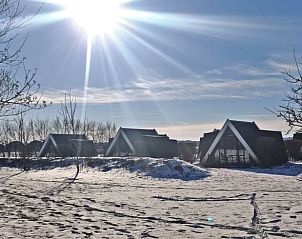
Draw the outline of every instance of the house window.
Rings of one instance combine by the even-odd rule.
[[[213,152],[215,152],[210,156],[211,162],[211,164],[218,166],[241,166],[248,165],[250,162],[250,157],[251,157],[245,148],[238,139],[230,128],[227,128],[223,135],[222,136],[215,149]]]

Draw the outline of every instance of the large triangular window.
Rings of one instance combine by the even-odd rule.
[[[212,165],[219,166],[242,166],[249,165],[253,163],[253,160],[247,149],[246,149],[230,128],[228,126],[222,135],[216,146],[209,157],[208,163]]]

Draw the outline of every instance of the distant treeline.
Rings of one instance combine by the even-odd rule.
[[[100,122],[88,119],[86,114],[82,117],[77,117],[77,104],[76,97],[72,96],[70,92],[65,95],[64,101],[62,101],[60,109],[55,117],[51,119],[32,118],[28,119],[22,111],[14,117],[5,118],[0,119],[0,143],[7,144],[13,141],[18,141],[24,144],[37,140],[42,141],[46,139],[49,133],[58,134],[84,134],[91,140],[97,143],[101,143],[108,142],[110,138],[114,137],[117,131],[117,125],[113,122]]]
[[[5,120],[0,121],[0,143],[4,144],[8,144],[9,142],[16,141],[22,142],[24,144],[28,143],[35,140],[40,140],[42,141],[46,139],[49,133],[60,134],[84,134],[90,139],[98,143],[108,142],[110,138],[112,138],[116,134],[117,128],[116,124],[113,122],[100,122],[93,120],[89,120],[86,116],[84,120],[78,119],[71,121],[63,117],[57,116],[53,119],[42,119],[38,118],[34,119],[26,119],[23,115],[19,115],[15,117]]]

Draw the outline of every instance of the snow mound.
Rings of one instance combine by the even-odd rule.
[[[101,159],[91,159],[87,166],[98,167],[104,171],[108,171],[114,169],[125,169],[131,172],[137,172],[137,173],[156,178],[167,179],[193,180],[197,180],[205,178],[210,175],[207,171],[199,167],[178,159],[166,159],[144,158],[105,158]]]
[[[144,157],[146,158],[130,157],[93,157],[91,158],[79,158],[78,162],[76,158],[54,159],[29,159],[28,162],[25,160],[0,160],[0,167],[15,167],[24,168],[25,162],[31,170],[42,170],[58,168],[67,168],[75,165],[79,162],[82,166],[89,168],[97,168],[104,172],[113,170],[114,169],[118,169],[127,170],[133,173],[138,173],[147,176],[165,179],[196,180],[205,178],[210,175],[206,170],[199,167],[178,159],[159,159]]]

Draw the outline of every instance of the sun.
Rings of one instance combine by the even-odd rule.
[[[69,16],[74,19],[77,24],[83,28],[89,35],[93,36],[98,35],[102,35],[107,33],[111,33],[119,24],[121,22],[122,16],[121,0],[70,0],[65,2],[65,6]]]

